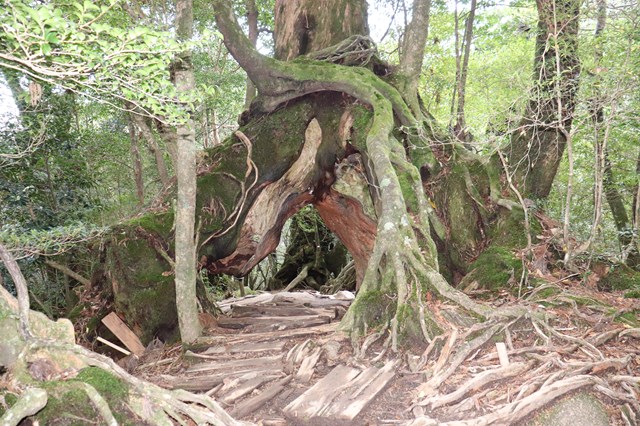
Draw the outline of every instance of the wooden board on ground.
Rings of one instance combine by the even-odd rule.
[[[353,420],[366,406],[372,400],[385,388],[394,376],[397,361],[388,361],[383,368],[369,367],[363,371],[342,365],[337,366],[326,376],[295,400],[285,407],[284,412],[287,416],[303,419],[322,418],[340,420]]]
[[[102,319],[103,324],[132,352],[137,356],[141,356],[144,352],[145,348],[139,339],[117,315],[114,311],[110,313]]]
[[[266,402],[270,401],[283,391],[288,382],[292,379],[292,376],[287,376],[269,387],[256,396],[245,400],[238,404],[230,411],[230,415],[235,418],[242,418],[247,416],[262,407]]]
[[[302,306],[298,306],[282,305],[278,306],[270,305],[232,305],[231,314],[234,318],[247,317],[276,316],[296,316],[307,315],[330,314],[332,313],[330,309],[315,309]]]
[[[224,362],[219,361],[199,363],[189,368],[184,373],[196,373],[216,371],[220,371],[230,373],[239,370],[264,370],[268,369],[273,370],[282,370],[282,354],[269,357],[252,358],[246,359],[236,359]]]
[[[334,333],[338,326],[339,322],[334,322],[329,324],[324,324],[319,326],[299,329],[242,334],[231,337],[229,336],[220,336],[202,337],[197,339],[195,346],[199,347],[212,346],[218,344],[236,344],[242,342],[260,342],[277,340],[282,339],[290,339]]]
[[[330,323],[333,316],[325,315],[316,315],[294,316],[290,317],[284,316],[254,317],[243,317],[239,318],[231,317],[222,317],[217,320],[217,325],[222,328],[241,329],[247,328],[247,331],[253,330],[255,332],[283,330],[297,328],[303,328]]]

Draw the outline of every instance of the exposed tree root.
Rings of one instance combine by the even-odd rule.
[[[512,424],[527,418],[555,400],[578,390],[586,390],[604,395],[620,407],[622,417],[627,424],[632,424],[640,416],[640,404],[637,399],[640,392],[640,372],[638,367],[637,352],[620,357],[611,356],[603,345],[613,339],[638,338],[638,329],[614,329],[597,334],[589,338],[562,333],[554,326],[536,316],[530,316],[528,320],[495,323],[487,322],[484,332],[453,351],[447,351],[457,340],[456,333],[452,333],[440,352],[439,359],[431,359],[424,371],[431,378],[417,389],[417,394],[412,408],[417,417],[410,425],[473,426],[496,424]],[[476,359],[478,352],[473,350],[501,331],[511,339],[512,333],[507,331],[516,323],[521,337],[525,326],[527,336],[541,343],[514,349],[512,341],[509,345],[508,356],[514,360],[506,366],[496,367],[497,353],[493,351]],[[480,410],[489,413],[474,418],[472,412]],[[492,392],[489,398],[489,389],[502,388],[502,392]],[[443,393],[442,388],[455,390]],[[573,326],[567,329],[580,330]],[[480,399],[485,406],[480,408]],[[430,417],[424,415],[426,409]]]
[[[24,303],[19,303],[7,291],[0,287],[0,316],[3,320],[3,328],[9,335],[3,337],[2,350],[8,352],[0,358],[1,365],[23,383],[37,385],[38,381],[61,380],[73,376],[80,370],[87,367],[97,367],[117,377],[129,386],[127,404],[133,413],[145,422],[156,425],[172,425],[176,422],[185,425],[191,422],[223,426],[243,424],[231,418],[213,399],[205,395],[197,395],[181,390],[169,391],[132,376],[111,359],[73,343],[73,336],[69,334],[71,327],[55,323],[39,313],[23,309],[28,303],[26,282],[15,262],[4,247],[0,244],[0,256],[17,284],[18,296]],[[0,419],[2,425],[13,425],[41,410],[47,404],[47,391],[36,387],[25,388],[19,401]],[[108,425],[117,425],[114,415],[104,397],[91,385],[81,382],[73,382],[72,386],[78,386],[85,392],[99,414]],[[34,365],[42,367],[36,369]]]

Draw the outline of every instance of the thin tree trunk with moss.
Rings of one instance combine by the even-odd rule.
[[[142,164],[139,147],[139,141],[138,136],[136,133],[135,126],[132,119],[129,122],[129,127],[130,149],[132,158],[135,184],[137,197],[139,206],[144,205],[144,188]]]
[[[153,155],[160,180],[163,186],[166,187],[170,184],[170,179],[165,160],[164,159],[163,154],[149,125],[145,117],[136,113],[131,110],[130,115],[131,121],[135,123],[142,136],[146,141],[149,149]]]
[[[466,83],[467,79],[470,55],[471,45],[473,38],[473,30],[477,1],[471,0],[469,15],[466,20],[465,30],[463,42],[463,50],[462,63],[460,67],[460,73],[457,88],[457,97],[456,122],[454,126],[454,133],[458,139],[466,143],[468,138],[468,133],[466,129],[465,114]]]
[[[605,30],[607,17],[607,0],[597,0],[597,14],[596,27],[594,35],[595,41],[595,67],[596,71],[595,94],[591,101],[593,113],[594,132],[597,145],[603,146],[602,150],[603,170],[602,183],[605,197],[610,208],[618,234],[618,239],[622,252],[628,251],[626,262],[629,266],[634,268],[640,264],[640,254],[634,246],[633,235],[633,227],[625,206],[623,198],[618,189],[619,185],[612,166],[608,144],[605,138],[608,133],[609,125],[605,123],[605,115],[604,106],[608,103],[600,88],[601,83],[598,73],[601,66],[601,61],[604,53],[603,48],[603,34]]]
[[[180,334],[183,342],[191,343],[201,334],[201,327],[198,317],[196,286],[196,251],[195,230],[196,190],[196,159],[195,130],[190,110],[189,117],[185,122],[177,126],[177,160],[176,165],[177,187],[177,196],[175,244],[175,271],[176,301]],[[195,90],[195,82],[191,58],[191,53],[187,51],[179,54],[174,63],[175,84],[179,94],[187,94]],[[193,8],[191,0],[176,0],[176,26],[178,38],[182,40],[189,40],[193,33]]]

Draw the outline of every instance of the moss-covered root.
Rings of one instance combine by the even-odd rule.
[[[485,316],[489,313],[486,308],[472,301],[462,293],[450,287],[438,272],[436,248],[429,231],[428,208],[417,169],[407,161],[402,145],[391,134],[394,123],[391,102],[382,96],[371,100],[374,111],[374,119],[366,141],[366,150],[372,165],[372,173],[377,183],[378,219],[377,236],[358,297],[342,322],[342,328],[354,335],[362,334],[371,325],[389,325],[392,349],[397,351],[399,342],[417,340],[427,342],[450,326],[446,321],[429,312],[425,304],[428,291],[437,298],[449,300],[459,306],[461,312],[467,311],[474,315]],[[372,303],[378,309],[371,309]],[[464,316],[456,315],[457,320]]]
[[[0,425],[5,426],[16,426],[24,419],[35,414],[43,408],[47,403],[47,393],[43,389],[37,388],[29,388],[22,394],[20,398],[12,407],[8,409],[0,419]]]
[[[78,345],[64,344],[48,341],[34,341],[29,344],[28,349],[29,353],[38,353],[45,350],[52,359],[58,360],[73,359],[88,366],[103,370],[102,376],[113,377],[110,383],[114,381],[124,384],[128,389],[123,397],[127,407],[145,423],[156,425],[173,425],[173,419],[190,419],[197,424],[210,424],[218,426],[232,426],[244,424],[235,420],[230,416],[211,398],[204,395],[197,395],[181,390],[170,391],[132,376],[115,363],[112,359],[90,351]],[[100,400],[110,402],[108,398],[103,399],[99,396],[105,393],[107,389],[102,389],[105,380],[92,381],[87,379],[85,383],[98,391],[94,393],[88,388],[87,394],[100,415],[107,419],[109,414],[106,409],[110,406]]]

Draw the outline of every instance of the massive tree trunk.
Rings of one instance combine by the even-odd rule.
[[[279,57],[289,59],[306,52],[305,59],[283,62],[265,57],[255,51],[238,26],[228,4],[216,2],[216,19],[228,49],[257,85],[259,96],[254,102],[253,116],[257,122],[262,112],[289,115],[305,128],[304,145],[298,159],[277,183],[263,185],[260,181],[260,167],[247,169],[245,188],[262,190],[253,203],[246,199],[240,204],[246,211],[235,251],[223,259],[207,258],[205,262],[210,270],[244,273],[274,248],[283,220],[307,202],[314,204],[330,229],[339,236],[354,257],[361,288],[355,302],[343,321],[344,329],[359,335],[373,325],[390,326],[394,348],[400,337],[428,341],[448,327],[448,320],[461,327],[462,318],[488,315],[489,310],[450,287],[439,272],[436,246],[431,236],[429,220],[431,209],[424,192],[420,172],[407,155],[407,151],[428,149],[429,129],[423,126],[430,118],[422,114],[415,93],[409,93],[406,101],[396,88],[365,67],[375,52],[367,40],[350,32],[367,30],[363,19],[359,26],[357,17],[364,16],[364,1],[353,1],[341,4],[339,16],[352,15],[353,30],[343,28],[338,40],[333,33],[336,17],[326,13],[326,4],[318,11],[315,2],[295,1],[295,8],[285,13],[285,4],[277,4],[276,33],[283,28],[287,37],[277,36],[276,50]],[[412,87],[420,73],[421,55],[410,55],[395,76],[403,88]],[[458,307],[458,315],[451,315],[444,319],[427,308],[425,299],[445,299]],[[252,164],[251,149],[265,148],[263,139],[245,138],[240,135],[248,155],[247,165]],[[427,30],[416,24],[407,35],[423,48]],[[311,111],[304,117],[296,117],[291,102],[311,102]],[[416,0],[415,19],[424,20],[420,12],[428,3]],[[295,24],[314,22],[313,31],[296,31]],[[432,164],[417,159],[420,167],[430,168]],[[213,234],[206,242],[216,245],[217,235]],[[405,129],[396,133],[396,121]],[[433,157],[421,154],[420,159]]]
[[[242,32],[227,2],[215,2],[216,20],[228,48],[258,88],[258,95],[243,118],[240,129],[222,144],[205,152],[198,169],[196,221],[199,225],[198,264],[211,272],[243,276],[276,248],[284,222],[304,206],[312,203],[329,229],[344,243],[354,260],[359,293],[343,322],[344,329],[358,335],[375,325],[391,329],[394,346],[400,338],[428,341],[451,326],[462,326],[490,314],[490,309],[473,301],[449,285],[497,288],[522,272],[522,263],[512,252],[526,244],[525,211],[501,188],[500,171],[489,158],[482,158],[468,151],[452,136],[441,130],[422,106],[415,89],[422,65],[429,1],[416,0],[405,40],[414,40],[405,46],[399,67],[393,68],[376,59],[376,49],[368,38],[363,0],[339,1],[343,13],[328,7],[318,9],[315,1],[292,2],[278,2],[276,34],[281,28],[289,37],[280,39],[276,49],[285,61],[261,56]],[[104,265],[109,273],[93,275],[109,279],[116,290],[115,304],[135,327],[144,324],[146,341],[177,317],[166,300],[156,302],[158,316],[135,301],[174,296],[167,289],[168,260],[177,250],[172,241],[174,235],[172,210],[147,215],[120,226],[106,246]],[[351,16],[350,25],[340,25],[342,41],[322,33],[336,31],[330,22],[337,17]],[[313,31],[295,31],[295,21],[306,21],[314,22]],[[316,50],[299,57],[302,45],[311,43]],[[158,325],[149,324],[149,317],[157,317]]]
[[[580,69],[578,54],[578,38],[580,2],[575,0],[537,0],[538,18],[538,30],[534,63],[534,86],[523,118],[518,129],[514,133],[507,154],[510,170],[514,174],[516,186],[524,196],[535,199],[544,198],[548,196],[569,137],[574,116]]]

